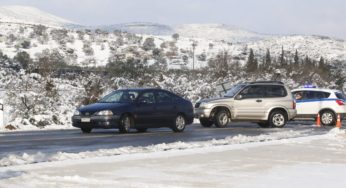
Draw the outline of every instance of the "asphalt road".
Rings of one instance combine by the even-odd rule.
[[[259,128],[257,124],[247,123],[234,123],[223,129],[217,128],[204,128],[197,124],[189,125],[183,133],[173,133],[169,128],[155,129],[150,129],[145,133],[139,133],[134,130],[132,133],[126,134],[121,134],[116,130],[93,130],[93,132],[89,134],[82,134],[79,129],[63,130],[32,131],[22,132],[14,132],[0,133],[0,158],[9,154],[36,153],[43,150],[45,153],[62,151],[67,152],[94,151],[92,150],[115,148],[126,146],[144,146],[163,143],[170,143],[180,141],[186,142],[203,141],[214,139],[222,139],[226,137],[240,135],[251,136],[296,130],[304,132],[308,135],[316,135],[325,133],[331,128],[315,128],[311,126],[313,122],[298,123],[294,122],[289,124],[285,128],[279,129],[269,129]]]

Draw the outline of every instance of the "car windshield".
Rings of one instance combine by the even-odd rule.
[[[226,94],[225,93],[224,97],[231,97],[231,98],[235,96],[233,95],[236,95],[239,91],[245,87],[245,85],[243,84],[239,84],[232,87],[232,88],[228,90]]]
[[[139,92],[138,91],[126,90],[117,90],[119,91],[115,91],[107,95],[100,100],[99,103],[130,103],[134,102],[137,98],[139,94]]]

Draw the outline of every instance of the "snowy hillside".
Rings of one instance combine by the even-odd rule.
[[[73,22],[56,16],[43,11],[33,7],[23,6],[0,6],[0,22],[20,23],[31,24],[40,24],[50,26],[62,26],[71,24],[75,24]]]

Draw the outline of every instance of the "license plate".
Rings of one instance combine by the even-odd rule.
[[[81,122],[86,123],[88,123],[92,120],[89,118],[81,118]]]

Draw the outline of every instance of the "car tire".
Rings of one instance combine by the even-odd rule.
[[[201,125],[204,127],[211,127],[214,123],[214,122],[206,118],[200,118],[199,120]]]
[[[136,128],[137,132],[138,132],[142,133],[147,132],[147,128]]]
[[[119,132],[122,133],[129,133],[134,124],[133,121],[132,117],[128,114],[124,114],[120,119],[119,124]]]
[[[81,128],[82,133],[87,134],[91,133],[92,129],[90,128]]]
[[[323,126],[334,126],[336,123],[336,116],[334,112],[330,110],[326,110],[321,112],[320,111],[321,123]]]
[[[172,127],[172,130],[175,132],[183,132],[186,126],[186,121],[185,117],[181,114],[179,114],[179,116],[178,114],[174,120]]]
[[[257,123],[261,128],[269,128],[270,126],[268,122],[261,122]]]
[[[223,128],[227,127],[227,126],[229,122],[229,116],[227,111],[225,110],[221,110],[219,111],[218,111],[214,117],[214,122],[215,126],[219,128]]]
[[[282,128],[286,125],[287,121],[287,115],[284,111],[280,110],[274,110],[274,111],[270,113],[268,121],[269,127],[278,128]]]

